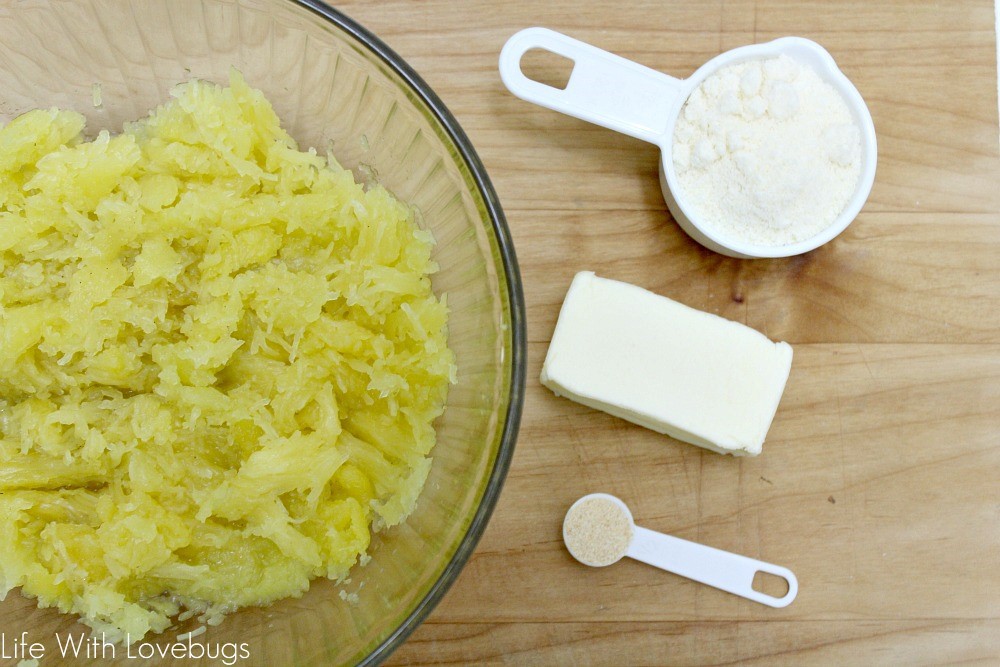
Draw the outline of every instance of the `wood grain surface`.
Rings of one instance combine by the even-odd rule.
[[[346,0],[334,4],[386,41],[429,83],[459,120],[485,163],[508,217],[522,270],[528,315],[528,381],[524,417],[512,467],[495,514],[473,557],[440,605],[392,657],[389,665],[657,666],[662,665],[1000,665],[1000,142],[998,138],[997,58],[993,0],[644,0],[633,2],[602,0]],[[833,243],[801,257],[773,260],[738,261],[706,251],[686,236],[668,214],[657,182],[657,148],[519,100],[504,89],[496,69],[500,49],[510,34],[534,24],[551,28],[681,78],[723,50],[792,34],[824,44],[870,105],[879,141],[879,167],[870,200],[855,223]],[[568,282],[581,269],[640,285],[689,305],[745,323],[796,350],[791,376],[762,455],[749,460],[720,456],[556,397],[537,380]],[[578,565],[561,545],[561,520],[574,499],[599,490],[622,497],[642,526],[789,567],[799,577],[799,597],[786,609],[767,608],[629,560],[601,570]],[[555,80],[566,73],[562,63],[541,58],[531,61],[537,77]],[[17,610],[30,620],[39,611],[27,600]]]
[[[529,378],[524,421],[511,472],[493,520],[471,562],[440,606],[391,660],[392,664],[656,665],[721,664],[996,664],[1000,657],[1000,199],[994,8],[992,2],[742,0],[690,1],[409,2],[340,2],[341,8],[384,39],[416,68],[457,116],[486,164],[509,218],[524,277],[528,314]],[[859,219],[838,240],[804,257],[770,261],[738,261],[704,251],[682,233],[665,210],[657,182],[656,148],[520,101],[504,90],[497,72],[497,56],[507,36],[530,24],[549,27],[679,77],[722,50],[786,35],[808,36],[826,46],[869,103],[878,133],[879,163],[874,191]],[[536,381],[562,299],[573,273],[586,269],[646,287],[693,306],[735,319],[794,345],[796,356],[787,390],[761,457],[744,460],[717,456],[555,397]],[[613,492],[627,501],[640,525],[789,566],[799,576],[800,597],[786,610],[769,609],[630,561],[597,571],[572,562],[560,541],[561,518],[573,499],[593,491]],[[559,64],[541,59],[532,62],[537,77],[566,76]]]

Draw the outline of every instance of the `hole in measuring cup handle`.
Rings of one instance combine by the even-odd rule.
[[[540,47],[533,47],[522,54],[519,63],[520,70],[526,78],[559,91],[566,90],[576,64],[574,60],[550,50]]]
[[[787,568],[769,563],[757,561],[757,566],[744,597],[774,608],[783,608],[788,606],[796,599],[798,591],[798,581],[793,572]],[[773,595],[768,591],[779,590],[784,587],[788,587],[782,595]]]
[[[758,570],[755,574],[753,579],[752,586],[753,590],[778,599],[782,598],[787,595],[791,587],[789,581],[782,576],[762,570]]]

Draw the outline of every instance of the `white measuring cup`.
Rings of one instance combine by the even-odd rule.
[[[582,497],[573,504],[567,512],[563,527],[563,539],[572,556],[585,565],[596,566],[583,560],[572,550],[573,539],[566,534],[567,520],[579,505],[591,499],[604,499],[612,502],[619,508],[632,528],[632,536],[626,549],[611,564],[626,556],[664,570],[771,607],[780,608],[787,606],[796,598],[798,585],[795,575],[787,568],[728,552],[636,526],[630,510],[622,500],[610,494],[594,493]],[[759,571],[786,579],[788,590],[784,597],[777,598],[755,590],[752,585],[755,576]]]
[[[533,26],[514,34],[501,50],[499,66],[501,78],[508,89],[519,98],[657,145],[661,149],[660,178],[662,192],[669,209],[683,230],[703,246],[724,255],[744,258],[793,256],[812,250],[836,237],[854,220],[867,199],[873,184],[877,159],[877,146],[871,114],[857,89],[839,69],[830,54],[815,42],[800,37],[785,37],[766,43],[733,49],[711,59],[687,79],[678,79],[548,29]],[[841,94],[860,132],[861,142],[861,173],[853,196],[833,223],[815,236],[797,243],[779,246],[754,245],[730,238],[693,216],[677,181],[672,154],[674,126],[689,95],[709,76],[722,67],[746,61],[775,57],[787,55],[809,66],[826,82]],[[519,67],[522,56],[531,49],[546,50],[572,60],[574,66],[566,87],[561,90],[527,78]]]

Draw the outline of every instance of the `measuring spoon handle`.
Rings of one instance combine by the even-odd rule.
[[[532,27],[520,31],[508,39],[501,52],[499,66],[501,78],[510,92],[522,99],[607,128],[662,146],[667,139],[665,131],[680,97],[682,85],[680,80],[549,29]],[[531,49],[546,50],[574,61],[574,66],[565,89],[559,89],[530,79],[523,74],[520,64],[522,56]]]
[[[780,608],[789,605],[797,596],[798,584],[795,575],[786,568],[660,533],[636,526],[627,554],[631,558],[742,597],[773,607]],[[752,586],[755,575],[759,571],[785,578],[788,584],[788,591],[781,599],[754,590]]]

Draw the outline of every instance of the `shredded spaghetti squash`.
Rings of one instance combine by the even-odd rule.
[[[302,594],[316,576],[341,581],[366,552],[372,530],[402,522],[411,511],[428,473],[436,419],[456,370],[446,339],[447,306],[430,288],[432,237],[415,224],[411,210],[380,187],[365,188],[333,160],[297,148],[263,95],[233,71],[228,88],[195,80],[176,87],[172,100],[114,136],[105,132],[85,141],[83,116],[67,110],[35,110],[0,128],[0,597],[17,587],[40,604],[73,613],[110,639],[133,641],[167,628],[178,612],[203,614],[212,621],[237,608]]]

